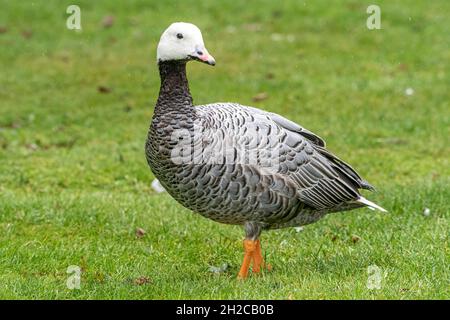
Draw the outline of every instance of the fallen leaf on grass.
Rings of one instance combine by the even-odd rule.
[[[135,285],[139,285],[139,286],[147,284],[151,282],[150,278],[149,278],[145,276],[141,276],[133,280],[133,282]]]
[[[30,150],[35,151],[39,149],[38,145],[34,143],[29,143],[31,144],[27,144],[26,147],[26,148]]]
[[[266,100],[269,96],[266,92],[262,92],[257,94],[251,99],[255,102],[257,102],[261,101]]]
[[[99,86],[98,86],[97,90],[99,91],[97,92],[104,93],[109,93],[111,92],[111,88],[101,85]]]
[[[354,244],[358,242],[358,241],[362,239],[358,236],[357,235],[353,235],[351,238],[351,239]]]
[[[145,234],[146,233],[144,229],[137,227],[139,228],[137,228],[135,233],[137,238],[142,238]]]
[[[8,30],[8,28],[4,26],[0,26],[0,34],[6,33]]]
[[[102,26],[105,28],[109,28],[113,26],[115,21],[115,17],[111,15],[107,15],[109,16],[105,16],[102,21]]]

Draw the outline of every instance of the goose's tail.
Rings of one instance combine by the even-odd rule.
[[[365,205],[370,209],[372,210],[376,210],[376,209],[382,212],[388,212],[385,209],[372,202],[361,196],[361,197],[356,201]]]

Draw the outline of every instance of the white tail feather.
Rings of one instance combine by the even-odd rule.
[[[356,201],[366,205],[370,209],[374,210],[376,209],[382,212],[388,212],[385,209],[370,201],[363,197],[361,197]]]

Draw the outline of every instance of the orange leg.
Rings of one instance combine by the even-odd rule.
[[[254,262],[252,271],[255,273],[259,273],[261,270],[261,268],[268,268],[266,269],[270,271],[271,269],[271,265],[269,264],[266,265],[263,258],[261,250],[260,241],[259,239],[255,241],[256,243],[256,248],[255,248],[253,260]]]
[[[243,262],[238,275],[238,278],[243,279],[247,278],[249,269],[251,263],[254,258],[254,254],[256,249],[256,241],[258,240],[253,240],[245,239],[244,242],[244,257]]]
[[[257,273],[261,272],[261,268],[268,268],[266,269],[271,270],[270,264],[265,264],[262,254],[261,250],[260,239],[254,240],[244,239],[244,257],[243,262],[238,275],[238,278],[243,279],[247,278],[250,265],[253,262],[252,272]]]

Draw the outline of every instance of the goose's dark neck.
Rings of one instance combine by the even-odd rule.
[[[185,112],[193,106],[193,102],[191,94],[190,94],[188,82],[186,74],[186,61],[166,61],[164,62],[159,62],[159,69],[161,81],[159,96],[156,106],[159,112],[177,111],[177,110]]]

